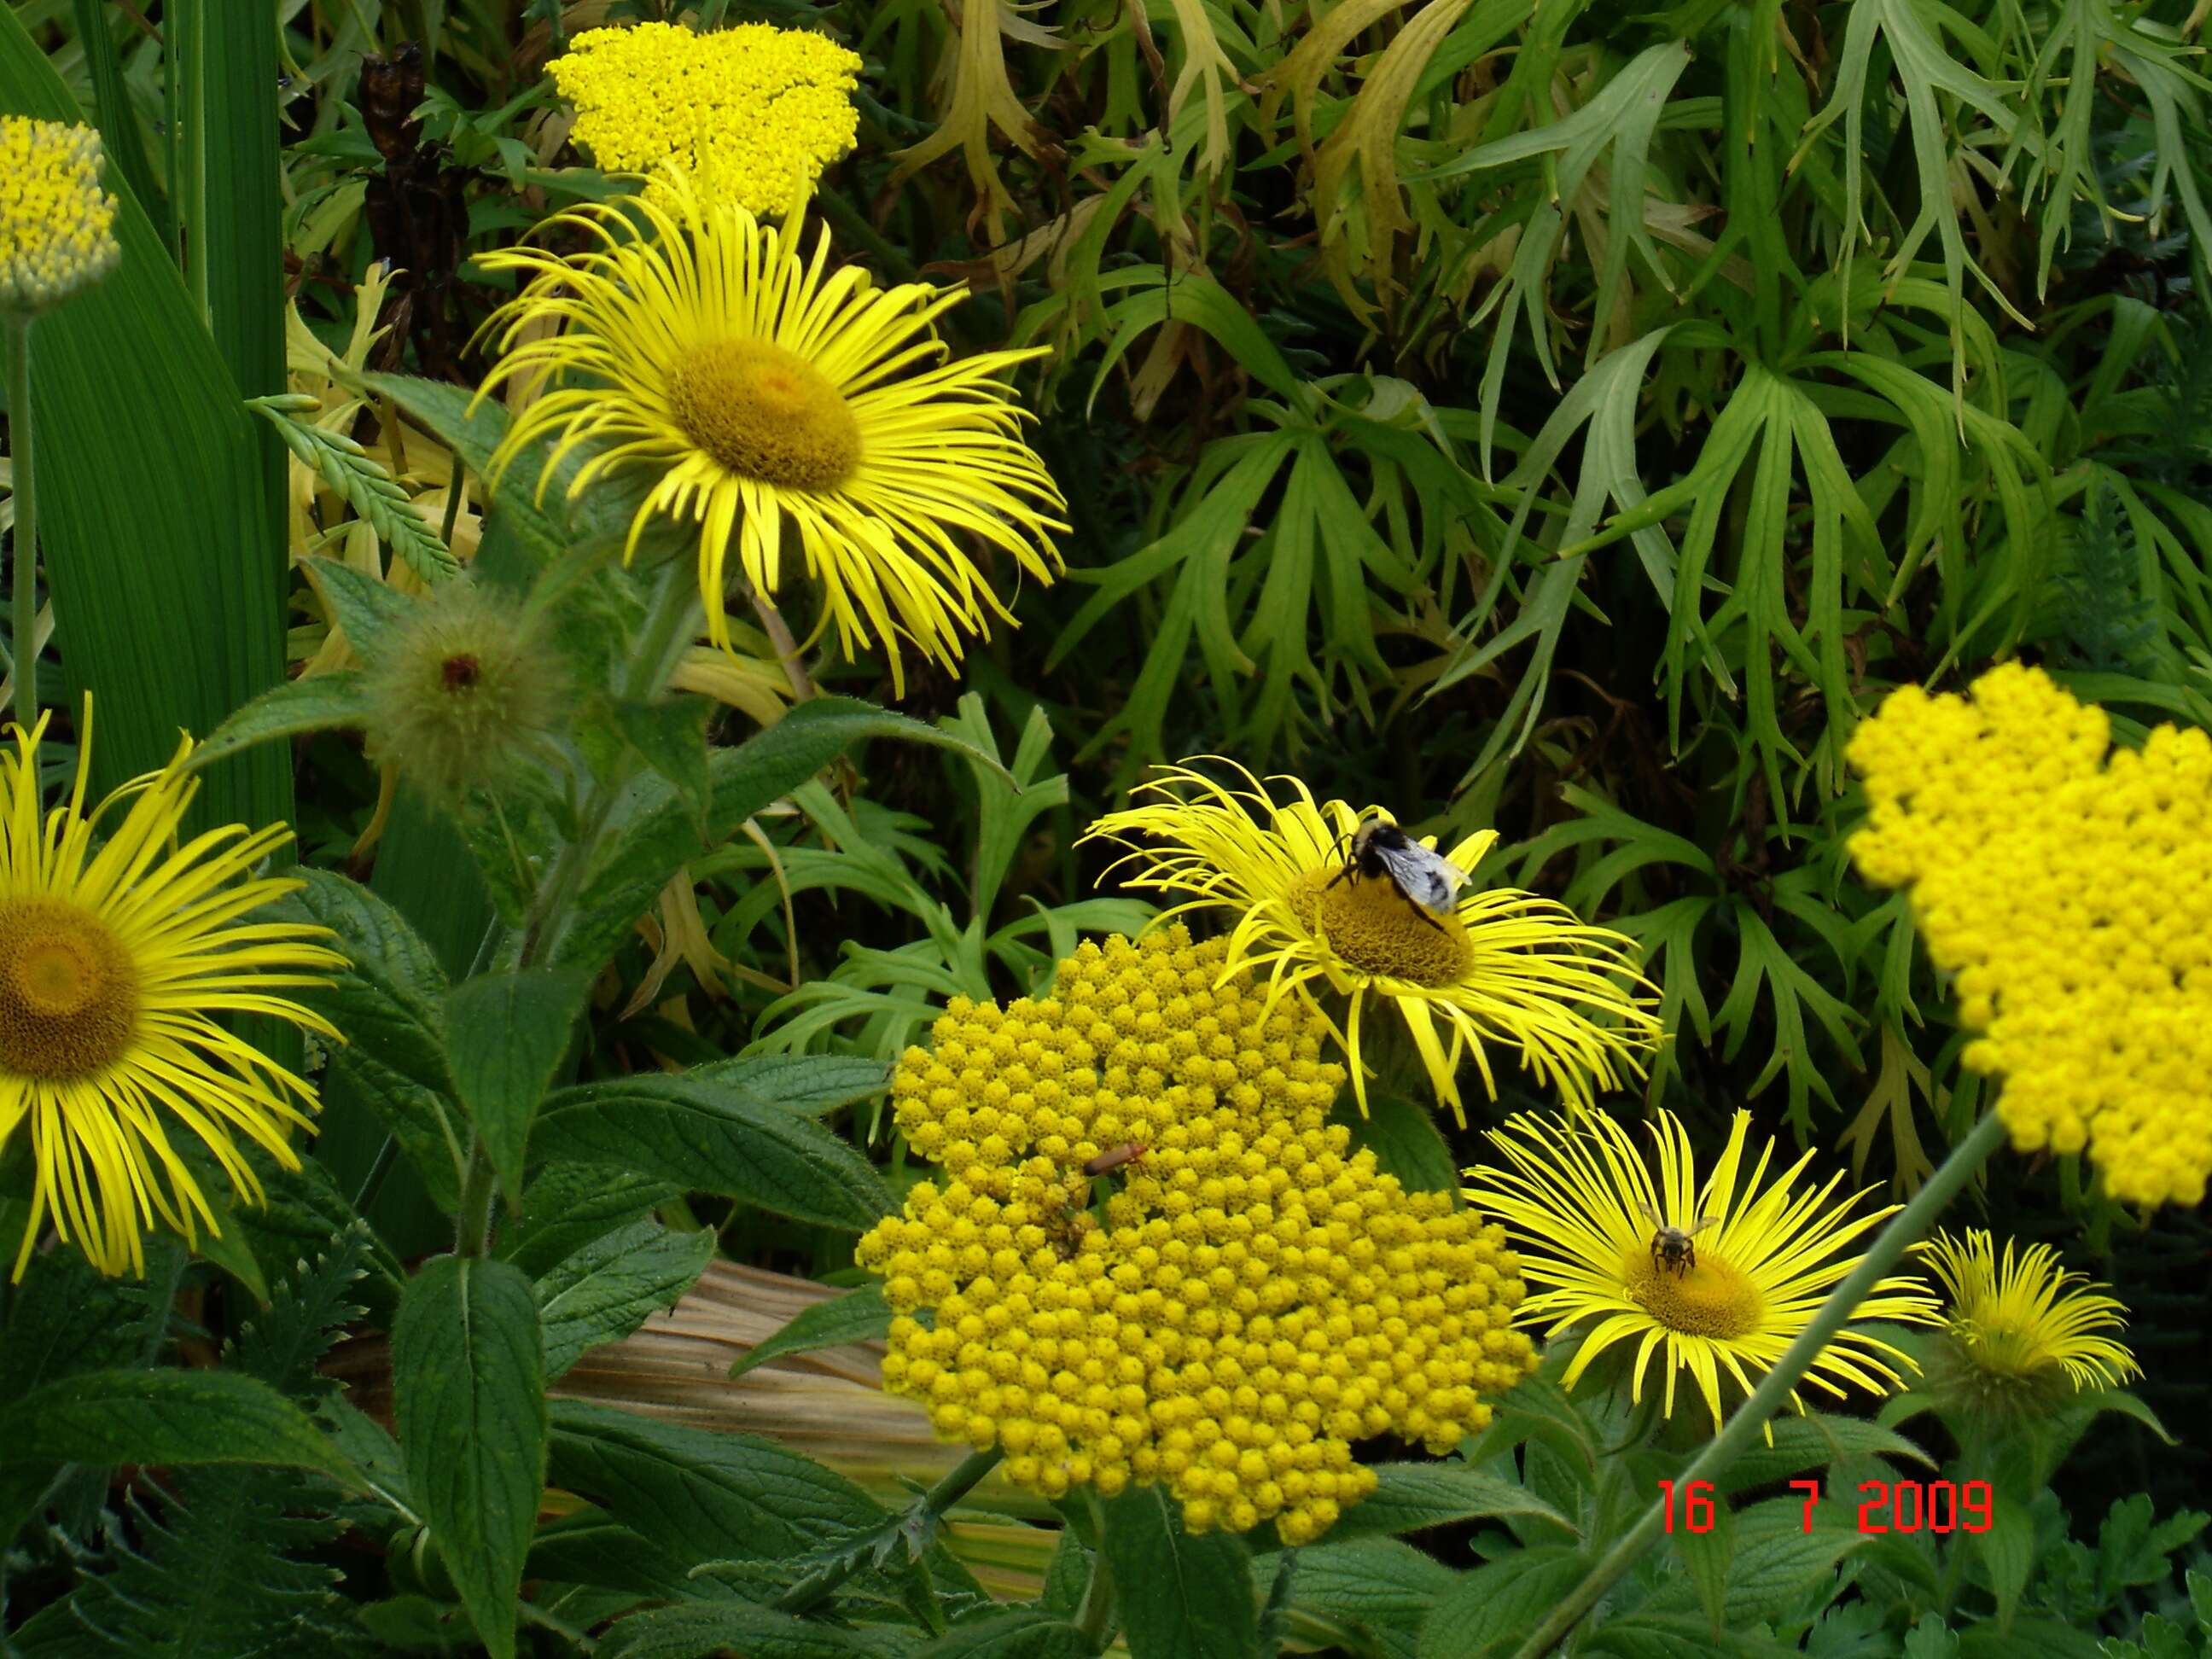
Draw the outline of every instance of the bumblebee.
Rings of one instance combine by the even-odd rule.
[[[1378,817],[1362,821],[1346,840],[1346,854],[1344,866],[1328,884],[1332,887],[1346,878],[1386,879],[1425,922],[1443,931],[1437,917],[1454,913],[1458,892],[1468,881],[1468,874],[1447,859],[1413,841],[1395,824]]]
[[[1692,1237],[1717,1222],[1717,1217],[1700,1217],[1686,1229],[1668,1225],[1653,1207],[1646,1204],[1638,1206],[1656,1229],[1650,1244],[1650,1255],[1656,1269],[1672,1272],[1679,1278],[1696,1269],[1697,1261]]]

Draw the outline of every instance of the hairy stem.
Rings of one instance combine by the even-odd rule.
[[[1815,1359],[1911,1244],[1917,1240],[2005,1136],[2002,1121],[1990,1111],[1953,1151],[1911,1202],[1882,1229],[1862,1260],[1827,1297],[1808,1325],[1723,1427],[1677,1480],[1677,1490],[1721,1474],[1778,1410]],[[1516,1650],[1515,1659],[1540,1659],[1560,1643],[1647,1550],[1662,1532],[1665,1505],[1659,1498]]]
[[[533,897],[512,964],[516,969],[542,964],[554,957],[568,927],[571,908],[633,774],[627,760],[603,776],[595,775],[581,807],[577,836],[562,848]],[[619,691],[627,699],[645,699],[660,695],[699,624],[700,603],[688,572],[678,560],[664,565],[653,576],[648,612]],[[467,1154],[456,1222],[455,1255],[480,1255],[489,1250],[496,1181],[481,1136],[475,1136]]]
[[[36,618],[37,615],[36,580],[37,558],[30,361],[32,319],[26,315],[7,318],[7,382],[14,504],[12,635],[11,647],[15,678],[13,707],[16,722],[27,732],[34,725],[38,712]]]
[[[1100,1547],[1093,1552],[1090,1575],[1074,1621],[1091,1653],[1103,1653],[1113,1636],[1118,1622],[1116,1587],[1110,1564],[1103,1545],[1102,1516]]]

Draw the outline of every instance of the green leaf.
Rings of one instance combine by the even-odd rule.
[[[1735,1512],[1723,1496],[1713,1500],[1711,1524],[1703,1532],[1692,1530],[1679,1516],[1671,1538],[1713,1634],[1723,1631],[1727,1617],[1729,1578],[1735,1555],[1736,1526]]]
[[[1829,1511],[1815,1510],[1814,1530],[1806,1532],[1802,1497],[1793,1495],[1751,1506],[1735,1515],[1735,1556],[1727,1571],[1725,1622],[1732,1627],[1776,1622],[1796,1614],[1809,1595],[1832,1581],[1838,1562],[1869,1542],[1867,1536],[1825,1522],[1833,1517]]]
[[[1854,1457],[1886,1456],[1915,1462],[1933,1469],[1936,1462],[1909,1438],[1864,1419],[1813,1413],[1781,1415],[1771,1423],[1772,1445],[1754,1444],[1740,1455],[1714,1482],[1721,1492],[1740,1492]]]
[[[1568,1546],[1540,1546],[1516,1553],[1470,1572],[1435,1605],[1422,1626],[1418,1652],[1422,1659],[1474,1659],[1496,1652],[1509,1652],[1579,1583],[1589,1565],[1579,1552]]]
[[[652,772],[671,786],[704,832],[711,802],[706,725],[713,706],[703,697],[683,696],[656,703],[617,700],[609,706],[611,723],[623,742],[637,753]]]
[[[962,1624],[915,1651],[914,1659],[1071,1659],[1091,1652],[1078,1627],[1063,1615],[1041,1607],[1020,1607]]]
[[[241,1373],[209,1370],[143,1370],[94,1371],[48,1384],[0,1409],[0,1463],[71,1462],[95,1465],[139,1464],[157,1466],[242,1463],[283,1465],[317,1470],[348,1485],[359,1484],[354,1468],[298,1407],[264,1382]]]
[[[1987,1571],[1997,1606],[1996,1625],[2000,1633],[2010,1626],[2036,1559],[2035,1525],[2033,1514],[2027,1503],[2004,1500],[2008,1494],[2000,1492],[1992,1507],[1992,1523],[1986,1530],[1969,1534],[1972,1547]]]
[[[258,1263],[265,1282],[273,1283],[289,1277],[298,1263],[316,1259],[331,1248],[331,1240],[357,1221],[353,1206],[337,1188],[328,1170],[316,1157],[304,1157],[299,1170],[284,1170],[266,1150],[253,1145],[242,1149],[263,1188],[264,1201],[237,1212],[238,1231]],[[398,1259],[387,1244],[372,1231],[366,1231],[366,1277],[356,1285],[356,1292],[382,1326],[388,1327],[404,1276]]]
[[[1184,1531],[1179,1506],[1157,1486],[1131,1488],[1105,1504],[1103,1547],[1113,1571],[1127,1644],[1139,1659],[1255,1659],[1258,1650],[1255,1598],[1250,1576],[1251,1551],[1238,1537],[1217,1531],[1194,1536]]]
[[[653,902],[676,869],[737,833],[744,821],[814,776],[856,743],[876,738],[895,738],[939,746],[972,757],[1003,775],[999,762],[957,735],[864,702],[823,696],[798,706],[775,724],[733,748],[715,750],[709,760],[710,800],[704,837],[697,817],[672,783],[655,775],[632,791],[625,814],[586,879],[573,919],[556,942],[556,960],[600,965]]]
[[[1350,1627],[1346,1634],[1363,1636],[1389,1659],[1413,1659],[1420,1626],[1432,1608],[1466,1576],[1400,1540],[1370,1537],[1308,1546],[1299,1551],[1293,1584],[1293,1607],[1306,1619],[1318,1613]],[[1275,1564],[1262,1557],[1254,1563],[1255,1572],[1272,1580]]]
[[[769,1107],[732,1088],[704,1086],[686,1074],[631,1077],[561,1091],[547,1099],[530,1146],[532,1158],[605,1165],[751,1202],[772,1212],[854,1231],[864,1231],[892,1210],[893,1203],[872,1166],[842,1139],[810,1119]]]
[[[1377,1090],[1369,1095],[1369,1112],[1364,1118],[1348,1095],[1340,1102],[1334,1115],[1351,1128],[1355,1146],[1373,1149],[1380,1172],[1395,1176],[1408,1191],[1453,1191],[1459,1186],[1458,1164],[1443,1135],[1436,1113],[1400,1095]]]
[[[731,1367],[727,1376],[733,1379],[757,1366],[787,1354],[886,1337],[893,1315],[879,1284],[871,1283],[802,1310],[769,1339],[753,1347]]]
[[[511,1202],[518,1196],[531,1122],[567,1049],[589,985],[589,976],[580,970],[540,968],[471,978],[447,993],[444,1004],[445,1044],[454,1083]]]
[[[359,672],[347,670],[286,682],[262,694],[237,710],[192,750],[185,765],[187,770],[199,770],[261,743],[337,727],[356,727],[362,723],[368,701]]]
[[[598,1644],[598,1659],[703,1659],[734,1648],[751,1659],[845,1659],[856,1655],[881,1655],[885,1650],[878,1641],[764,1607],[740,1602],[720,1601],[663,1608],[631,1615],[611,1626]]]
[[[287,554],[265,464],[279,452],[257,431],[240,403],[240,388],[141,202],[122,189],[112,225],[122,260],[105,281],[39,319],[31,367],[39,469],[38,528],[71,694],[97,695],[94,794],[165,763],[177,749],[179,730],[211,732],[237,707],[283,678],[285,635],[281,597]],[[239,821],[256,827],[292,818],[291,769],[279,753],[264,751],[236,757],[211,772],[187,830]],[[70,124],[83,118],[78,102],[12,8],[0,8],[0,110]],[[224,313],[218,324],[265,332],[281,328],[281,307],[261,313]],[[274,143],[270,100],[246,98],[222,120],[258,120]],[[242,274],[250,283],[282,280],[272,245],[268,268]],[[254,184],[274,221],[274,176],[264,173]]]
[[[644,1216],[682,1194],[684,1188],[676,1182],[654,1180],[594,1164],[550,1164],[525,1188],[520,1212],[509,1218],[495,1252],[534,1278],[541,1275],[597,1237]]]
[[[303,559],[300,567],[323,602],[331,625],[341,629],[356,654],[371,661],[379,656],[420,602],[370,574],[331,557]]]
[[[528,1279],[509,1262],[445,1255],[433,1261],[408,1284],[392,1335],[396,1414],[409,1485],[472,1623],[495,1659],[514,1659],[520,1575],[544,1480],[547,1432],[544,1350],[536,1299]]]
[[[349,436],[296,419],[286,405],[303,402],[312,409],[312,400],[276,398],[249,399],[248,407],[266,418],[285,447],[352,507],[370,528],[427,586],[447,580],[459,573],[459,562],[385,466],[367,455],[362,446]]]
[[[536,1286],[545,1347],[546,1379],[558,1379],[587,1349],[626,1337],[654,1312],[673,1306],[694,1284],[715,1254],[716,1237],[706,1230],[677,1233],[652,1220],[641,1220],[592,1240],[541,1278]]]
[[[731,1059],[696,1068],[692,1075],[702,1082],[732,1086],[767,1104],[814,1117],[879,1096],[889,1086],[890,1067],[882,1061],[853,1055],[766,1054]]]
[[[783,1559],[884,1522],[887,1513],[851,1480],[786,1448],[752,1436],[704,1432],[576,1401],[556,1400],[551,1406],[550,1480],[592,1500],[614,1518],[655,1542],[687,1566],[711,1560]]]
[[[158,1510],[133,1491],[124,1506],[130,1525],[112,1525],[107,1570],[83,1579],[65,1601],[46,1608],[17,1632],[16,1650],[27,1659],[108,1651],[141,1659],[224,1659],[296,1652],[343,1653],[349,1632],[348,1603],[335,1591],[341,1573],[316,1557],[340,1534],[339,1523],[325,1514],[287,1512],[325,1507],[311,1501],[299,1476],[270,1469],[191,1470],[163,1482]]]
[[[2008,1627],[1994,1621],[1979,1621],[1965,1626],[1959,1632],[1959,1659],[2100,1659],[2101,1650],[2094,1633],[2045,1619],[2028,1618],[2014,1620]]]
[[[1346,1510],[1328,1534],[1333,1542],[1369,1534],[1399,1534],[1484,1516],[1526,1516],[1547,1521],[1577,1536],[1579,1530],[1563,1513],[1529,1493],[1522,1486],[1475,1469],[1464,1462],[1440,1462],[1375,1465],[1378,1485],[1366,1498]]]
[[[465,1126],[443,1048],[445,975],[432,951],[394,908],[357,884],[327,871],[301,870],[304,888],[276,906],[278,914],[331,928],[350,961],[329,986],[302,986],[293,994],[329,1019],[348,1039],[331,1051],[331,1073],[357,1089],[389,1127],[437,1202],[449,1212],[458,1205]]]

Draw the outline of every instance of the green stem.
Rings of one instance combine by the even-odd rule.
[[[1807,1327],[1722,1429],[1676,1480],[1678,1490],[1722,1474],[1778,1411],[1828,1343],[1848,1323],[1882,1278],[1987,1159],[2007,1133],[1992,1110],[1952,1151],[1912,1200],[1885,1226],[1861,1261],[1828,1296]],[[1646,1551],[1662,1531],[1664,1501],[1656,1499],[1632,1528],[1619,1540],[1570,1595],[1523,1642],[1513,1659],[1540,1659],[1559,1644]]]
[[[1074,1622],[1087,1645],[1086,1650],[1094,1654],[1103,1652],[1117,1626],[1117,1600],[1115,1582],[1103,1543],[1102,1527],[1099,1547],[1092,1553],[1091,1569]]]
[[[581,808],[578,836],[562,847],[533,899],[512,966],[520,970],[553,958],[566,932],[574,900],[633,773],[627,761],[615,765],[606,776],[595,776]],[[697,632],[702,607],[689,570],[679,559],[654,572],[647,619],[618,694],[631,700],[656,696],[664,690],[678,659]],[[454,1254],[465,1256],[480,1255],[489,1250],[496,1180],[481,1137],[475,1136],[466,1156],[457,1218]]]
[[[14,504],[12,641],[15,677],[13,708],[17,723],[27,732],[33,726],[38,714],[36,620],[37,615],[36,578],[37,556],[30,361],[32,319],[11,313],[7,319],[7,382]]]

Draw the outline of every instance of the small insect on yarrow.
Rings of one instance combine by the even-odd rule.
[[[1345,866],[1328,884],[1331,887],[1347,878],[1386,878],[1425,921],[1443,932],[1437,917],[1454,913],[1458,892],[1469,880],[1468,873],[1441,855],[1410,838],[1395,824],[1379,817],[1363,820],[1350,835]]]
[[[1650,1204],[1639,1204],[1639,1207],[1656,1229],[1649,1246],[1655,1268],[1672,1272],[1679,1278],[1697,1268],[1696,1251],[1692,1242],[1694,1236],[1717,1223],[1717,1218],[1707,1216],[1698,1218],[1686,1229],[1669,1225]]]
[[[1143,1156],[1147,1150],[1146,1144],[1133,1141],[1121,1144],[1100,1152],[1085,1162],[1082,1168],[1083,1174],[1087,1177],[1099,1176],[1133,1162]]]

